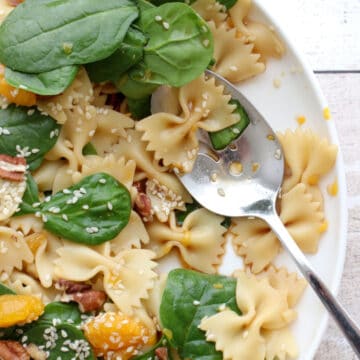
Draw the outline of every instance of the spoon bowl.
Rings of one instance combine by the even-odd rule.
[[[243,133],[238,139],[221,151],[214,150],[207,134],[201,134],[199,151],[193,168],[190,173],[179,175],[180,180],[196,201],[209,210],[220,215],[235,217],[247,216],[260,218],[266,221],[290,255],[321,301],[345,335],[357,356],[360,358],[360,329],[351,318],[318,276],[281,221],[276,210],[276,203],[283,179],[285,163],[281,146],[274,131],[253,105],[229,82],[214,72],[206,71],[207,75],[215,78],[217,83],[224,86],[224,90],[242,105],[250,118],[250,123]]]

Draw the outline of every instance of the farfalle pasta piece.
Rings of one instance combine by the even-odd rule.
[[[254,52],[259,53],[261,56],[260,61],[264,62],[267,58],[271,57],[280,59],[284,55],[285,51],[284,44],[280,40],[277,35],[272,28],[268,26],[261,23],[255,22],[249,20],[246,25],[251,37],[252,41],[254,45]]]
[[[238,0],[235,4],[229,11],[230,17],[229,23],[235,27],[236,29],[237,36],[247,43],[250,43],[254,45],[254,52],[261,55],[260,62],[265,62],[268,57],[281,58],[285,52],[285,47],[274,31],[270,26],[250,20],[248,17],[251,7],[252,0]]]
[[[298,183],[301,182],[309,185],[310,187],[318,184],[320,178],[331,170],[335,163],[337,154],[337,146],[329,143],[326,138],[322,138],[309,129],[301,129],[299,128],[294,131],[288,130],[284,133],[278,133],[279,140],[283,148],[286,164],[288,170],[283,185],[283,192],[287,192]]]
[[[232,82],[237,83],[252,77],[261,73],[265,70],[265,65],[259,61],[260,55],[254,52],[254,44],[246,42],[243,37],[239,37],[235,28],[229,29],[226,24],[222,24],[217,28],[213,22],[209,22],[208,24],[213,34],[215,46],[214,47],[214,57],[216,61],[214,67],[214,71],[218,73]]]
[[[289,273],[285,267],[277,268],[270,266],[264,271],[256,275],[259,278],[267,278],[271,286],[276,289],[280,291],[284,291],[286,294],[287,300],[289,307],[294,307],[298,302],[304,291],[307,284],[305,279],[299,277],[295,272]]]
[[[216,268],[221,262],[221,256],[225,253],[223,248],[225,240],[223,236],[227,229],[222,226],[223,217],[212,213],[205,209],[198,209],[189,214],[186,218],[182,226],[177,226],[174,212],[170,218],[170,225],[155,221],[147,225],[147,230],[150,237],[150,242],[149,246],[156,254],[156,258],[161,258],[170,252],[173,247],[178,248],[184,262],[195,269],[207,273],[216,273]]]
[[[120,138],[117,144],[112,147],[111,152],[117,157],[123,157],[126,159],[131,159],[135,161],[137,170],[139,170],[145,173],[148,179],[156,179],[161,185],[166,187],[178,196],[180,196],[182,201],[187,202],[191,202],[191,197],[175,175],[166,172],[167,168],[159,165],[154,158],[154,153],[146,149],[146,142],[141,140],[141,132],[134,130],[127,130],[128,139]]]
[[[22,233],[23,235],[27,235],[34,232],[39,232],[41,231],[43,227],[43,223],[41,219],[31,214],[26,214],[28,215],[24,215],[13,217],[7,220],[6,225],[7,226],[8,226],[12,229]]]
[[[14,268],[21,270],[23,267],[23,262],[31,263],[34,259],[33,255],[24,238],[19,232],[5,226],[0,226],[0,274],[4,272],[10,275]]]
[[[131,211],[129,222],[126,226],[115,238],[108,242],[111,248],[111,253],[115,256],[123,250],[135,248],[141,248],[142,244],[148,244],[150,239],[143,222],[140,217],[135,211]]]
[[[216,131],[227,127],[236,123],[239,119],[238,115],[234,113],[235,105],[228,104],[232,96],[224,94],[224,87],[215,85],[215,79],[211,77],[207,80],[203,75],[180,88],[179,93],[179,102],[181,109],[181,113],[179,116],[167,113],[157,113],[146,118],[140,121],[136,124],[136,129],[143,132],[142,140],[148,142],[146,149],[150,151],[154,151],[156,160],[162,160],[165,166],[170,166],[175,167],[185,172],[191,171],[199,147],[196,132],[199,127],[207,131]]]
[[[132,185],[135,172],[136,165],[135,161],[131,160],[127,161],[123,158],[117,158],[112,154],[108,154],[103,157],[96,155],[92,155],[86,156],[82,165],[80,172],[74,173],[72,178],[74,183],[79,182],[83,177],[97,173],[102,172],[107,173],[112,176],[121,183],[129,189]]]
[[[154,253],[148,250],[139,249],[123,250],[114,257],[100,254],[96,250],[89,247],[71,243],[66,243],[64,247],[58,249],[59,258],[55,262],[55,274],[60,278],[76,281],[86,281],[92,279],[99,273],[103,273],[103,285],[104,289],[107,294],[121,311],[127,314],[131,315],[134,308],[142,307],[141,300],[148,297],[148,291],[154,286],[154,280],[157,276],[153,269],[157,265],[152,260]]]
[[[218,26],[226,20],[227,16],[226,10],[225,6],[224,6],[215,0],[196,0],[191,6],[204,20],[209,21],[214,21],[214,23]]]
[[[243,315],[239,315],[232,310],[226,309],[212,316],[203,318],[199,326],[199,328],[206,332],[206,339],[215,343],[216,349],[222,351],[224,360],[252,359],[253,360],[274,360],[267,356],[269,343],[274,354],[285,352],[289,355],[297,354],[297,350],[294,346],[295,342],[284,342],[280,349],[274,348],[276,343],[271,338],[268,345],[267,340],[272,332],[286,329],[291,322],[296,318],[296,312],[288,307],[287,299],[284,293],[272,287],[267,279],[258,279],[253,275],[249,275],[242,271],[238,271],[234,274],[237,279],[236,296],[237,305]]]
[[[281,197],[281,205],[280,218],[295,241],[301,249],[305,252],[313,253],[317,251],[318,244],[322,231],[324,220],[324,215],[320,208],[320,202],[314,202],[311,194],[307,192],[307,188],[305,184],[300,183]],[[235,251],[244,258],[245,264],[251,266],[251,270],[255,273],[262,271],[276,256],[280,250],[281,246],[275,235],[264,221],[257,219],[238,218],[233,220],[235,225],[231,227],[231,231],[234,236],[232,241]]]

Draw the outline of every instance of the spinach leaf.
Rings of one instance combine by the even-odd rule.
[[[142,59],[143,55],[143,49],[147,41],[145,36],[138,30],[133,27],[130,27],[123,41],[115,52],[107,58],[93,63],[87,64],[86,68],[91,80],[94,82],[99,83],[105,81],[111,81],[116,82],[125,73]]]
[[[19,207],[20,211],[16,212],[14,216],[17,216],[34,213],[39,210],[38,209],[36,205],[36,204],[40,205],[39,195],[38,191],[38,187],[34,179],[30,173],[29,172],[26,176],[26,189],[22,199],[22,201]]]
[[[41,73],[69,65],[90,63],[108,57],[118,48],[131,24],[138,16],[138,10],[135,3],[130,0],[109,0],[105,1],[91,0],[47,0],[43,1],[37,0],[27,0],[18,6],[9,14],[0,27],[0,62],[14,70],[30,73]]]
[[[25,157],[30,170],[33,170],[40,166],[44,156],[55,144],[57,140],[60,131],[60,127],[53,118],[47,115],[43,115],[35,108],[31,108],[11,105],[6,109],[0,109],[0,126],[3,130],[0,139],[0,153],[14,156],[19,155]],[[6,135],[4,129],[8,130]]]
[[[133,360],[157,360],[159,359],[156,354],[156,350],[159,348],[166,347],[168,352],[168,356],[167,358],[168,360],[172,360],[172,358],[169,343],[165,336],[163,336],[158,342],[158,343],[153,346],[150,350],[143,354],[135,357],[134,356]]]
[[[140,12],[140,13],[150,8],[153,8],[154,6],[151,2],[144,0],[136,0],[138,8],[139,8]]]
[[[22,327],[23,333],[19,340],[25,345],[32,343],[36,344],[39,348],[48,354],[47,359],[54,360],[60,359],[65,360],[80,359],[92,360],[96,359],[91,348],[82,331],[77,328],[81,322],[81,314],[76,303],[65,303],[55,302],[47,305],[42,316],[40,316],[38,320]]]
[[[213,40],[212,35],[205,21],[193,10],[188,5],[181,3],[168,3],[156,8],[149,9],[142,12],[139,22],[140,29],[148,36],[149,40],[144,49],[144,56],[143,61],[129,71],[129,75],[133,80],[153,84],[166,84],[177,87],[186,84],[200,75],[206,68],[210,62],[213,56]]]
[[[237,0],[218,0],[216,1],[223,5],[228,9],[229,9],[233,6],[234,6]],[[180,0],[152,0],[152,3],[158,6],[163,4],[166,3],[173,2],[177,2]],[[190,4],[194,3],[197,0],[183,0],[185,3]]]
[[[224,129],[214,132],[209,132],[209,136],[213,147],[217,150],[221,150],[223,149],[240,136],[247,127],[250,122],[249,118],[246,112],[238,100],[231,99],[229,103],[231,104],[235,104],[237,108],[233,111],[239,114],[240,120],[236,123]]]
[[[90,141],[89,143],[88,143],[83,147],[82,152],[82,153],[84,156],[89,155],[97,155],[97,152],[94,146]]]
[[[1,283],[0,284],[0,297],[1,295],[10,294],[15,294],[15,292],[7,287]]]
[[[56,95],[62,93],[73,81],[78,71],[78,66],[73,65],[71,66],[66,66],[53,70],[37,74],[33,74],[25,73],[13,70],[7,67],[5,69],[5,80],[11,85],[17,88],[22,88],[40,95]]]
[[[131,198],[128,190],[113,177],[105,173],[97,173],[86,177],[73,186],[65,190],[59,192],[50,197],[49,201],[43,202],[40,206],[40,211],[42,215],[45,229],[57,235],[73,241],[90,245],[96,245],[114,238],[127,224],[129,220],[131,208]]]
[[[142,119],[150,115],[151,113],[151,98],[152,97],[148,96],[141,99],[135,99],[127,98],[127,102],[129,110],[133,118],[137,120]]]
[[[136,100],[140,100],[150,95],[157,89],[159,85],[148,82],[145,78],[136,80],[132,78],[131,71],[126,74],[115,84],[119,91],[127,97]],[[137,65],[136,67],[144,65]]]
[[[187,359],[208,360],[222,360],[222,354],[216,350],[214,343],[207,342],[205,338],[205,333],[197,327],[204,316],[210,316],[218,312],[220,305],[225,304],[225,306],[240,314],[236,304],[235,292],[236,288],[236,279],[223,276],[202,274],[191,270],[179,269],[175,269],[169,273],[165,289],[163,295],[160,307],[160,318],[162,326],[172,332],[172,337],[168,339],[174,347],[178,348],[181,358]]]

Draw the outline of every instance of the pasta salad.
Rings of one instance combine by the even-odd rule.
[[[282,58],[285,47],[270,25],[251,20],[251,0],[200,0],[183,2],[134,0],[0,0],[0,359],[62,359],[149,360],[186,359],[277,360],[297,358],[299,350],[290,329],[297,316],[295,308],[305,288],[305,281],[285,268],[277,268],[272,264],[281,249],[280,243],[265,223],[257,219],[225,218],[208,211],[195,202],[179,181],[176,174],[190,172],[197,156],[200,135],[209,137],[215,151],[222,149],[241,136],[250,120],[239,102],[233,100],[213,78],[206,77],[205,70],[210,68],[235,84],[263,73],[269,58]],[[311,131],[300,128],[279,134],[285,157],[287,169],[279,202],[280,217],[303,252],[314,253],[327,226],[319,180],[334,167],[338,148]],[[228,276],[219,274],[226,242],[230,242],[245,266]],[[175,252],[183,266],[166,273],[160,271],[158,264]]]

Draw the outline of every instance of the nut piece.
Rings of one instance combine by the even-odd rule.
[[[168,360],[168,349],[165,347],[160,347],[155,350],[155,354],[159,360]]]
[[[151,200],[150,199],[148,195],[142,192],[139,192],[135,200],[135,208],[138,213],[143,217],[148,219],[151,218],[152,212]]]
[[[90,290],[91,290],[91,285],[89,284],[82,283],[64,279],[59,279],[56,284],[56,288],[64,290],[66,294],[72,294],[80,292],[84,292]]]
[[[30,360],[30,356],[27,352],[25,348],[18,342],[16,341],[4,340],[0,340],[0,359],[3,360]]]
[[[84,292],[80,292],[72,294],[72,300],[78,303],[81,312],[87,312],[91,311],[98,310],[101,308],[104,303],[106,299],[106,293],[102,291],[93,290],[89,290]]]
[[[12,157],[4,154],[0,154],[0,220],[6,220],[14,214],[22,200],[22,197],[26,189],[25,173],[26,169],[26,160],[21,157]]]
[[[26,162],[25,158],[21,157],[14,157],[4,154],[0,154],[0,177],[3,179],[13,181],[20,182],[24,180],[24,176],[26,169]]]

